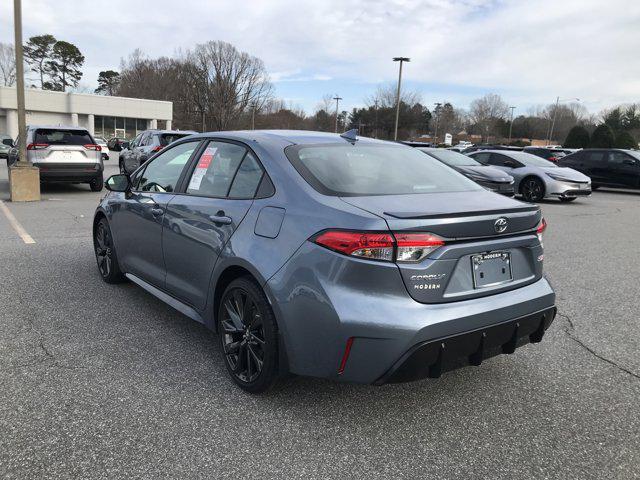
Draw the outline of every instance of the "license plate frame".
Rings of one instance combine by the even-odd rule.
[[[504,251],[496,251],[473,255],[470,257],[471,263],[473,285],[474,289],[478,289],[489,288],[502,285],[507,284],[513,281],[512,265],[510,252]]]

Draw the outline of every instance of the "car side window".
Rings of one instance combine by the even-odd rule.
[[[210,141],[198,160],[187,187],[187,193],[190,194],[223,198],[228,196],[231,186],[239,167],[247,153],[247,149],[236,144],[217,141]]]
[[[163,152],[146,165],[137,186],[137,191],[162,192],[173,192],[175,189],[184,168],[190,158],[197,147],[199,142],[193,141],[180,144]]]
[[[609,155],[609,163],[617,165],[624,164],[626,159],[627,163],[629,163],[629,160],[632,160],[632,158],[626,154],[622,152],[610,152]]]
[[[239,167],[232,184],[229,193],[229,198],[253,198],[255,195],[263,175],[263,171],[259,163],[252,153],[248,152]]]
[[[491,154],[489,153],[479,153],[474,155],[473,155],[472,159],[473,158],[479,162],[485,164],[487,164],[490,158]]]
[[[589,152],[586,154],[586,158],[585,160],[593,164],[598,164],[603,162],[605,158],[604,159],[605,153],[603,152],[598,151],[594,152]]]
[[[503,155],[492,153],[487,163],[490,165],[497,166],[505,166],[506,161],[506,157]]]

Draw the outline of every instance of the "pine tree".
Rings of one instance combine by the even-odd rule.
[[[590,137],[588,131],[583,127],[579,125],[575,125],[569,132],[563,144],[564,147],[569,148],[587,148],[590,143]]]
[[[604,124],[599,124],[594,131],[591,137],[590,147],[595,148],[613,148],[615,143],[615,139],[614,134],[612,130],[608,125]]]

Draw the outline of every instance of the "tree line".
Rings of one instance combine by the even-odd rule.
[[[259,128],[311,129],[325,131],[356,129],[363,135],[386,139],[393,138],[396,108],[396,84],[381,85],[374,94],[364,99],[364,106],[350,111],[336,111],[333,95],[325,94],[311,114],[276,97],[263,61],[223,41],[210,41],[170,56],[151,58],[138,49],[121,61],[119,71],[107,70],[99,72],[95,93],[140,98],[171,101],[174,106],[174,124],[176,128],[202,131]],[[419,93],[405,90],[401,94],[398,136],[404,139],[429,135],[432,141],[442,142],[446,132],[455,136],[472,135],[484,142],[506,142],[511,138],[513,144],[521,144],[523,139],[548,139],[552,143],[577,145],[607,144],[636,146],[640,135],[640,106],[634,104],[603,111],[599,116],[590,115],[581,103],[555,104],[531,108],[527,113],[511,117],[513,111],[500,95],[489,93],[472,101],[466,110],[444,100],[429,106],[423,103]],[[78,46],[46,34],[30,37],[24,46],[25,62],[33,78],[32,86],[47,90],[64,91],[78,88],[85,59]],[[0,83],[10,85],[15,84],[15,57],[12,45],[0,43]]]

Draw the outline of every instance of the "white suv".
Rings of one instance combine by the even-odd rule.
[[[40,177],[41,181],[80,183],[88,183],[93,191],[101,191],[103,187],[103,162],[101,152],[101,148],[86,129],[76,127],[58,126],[28,126],[26,142],[27,146],[27,160],[40,169]],[[9,152],[7,164],[11,165],[18,160],[18,151],[15,146]]]

